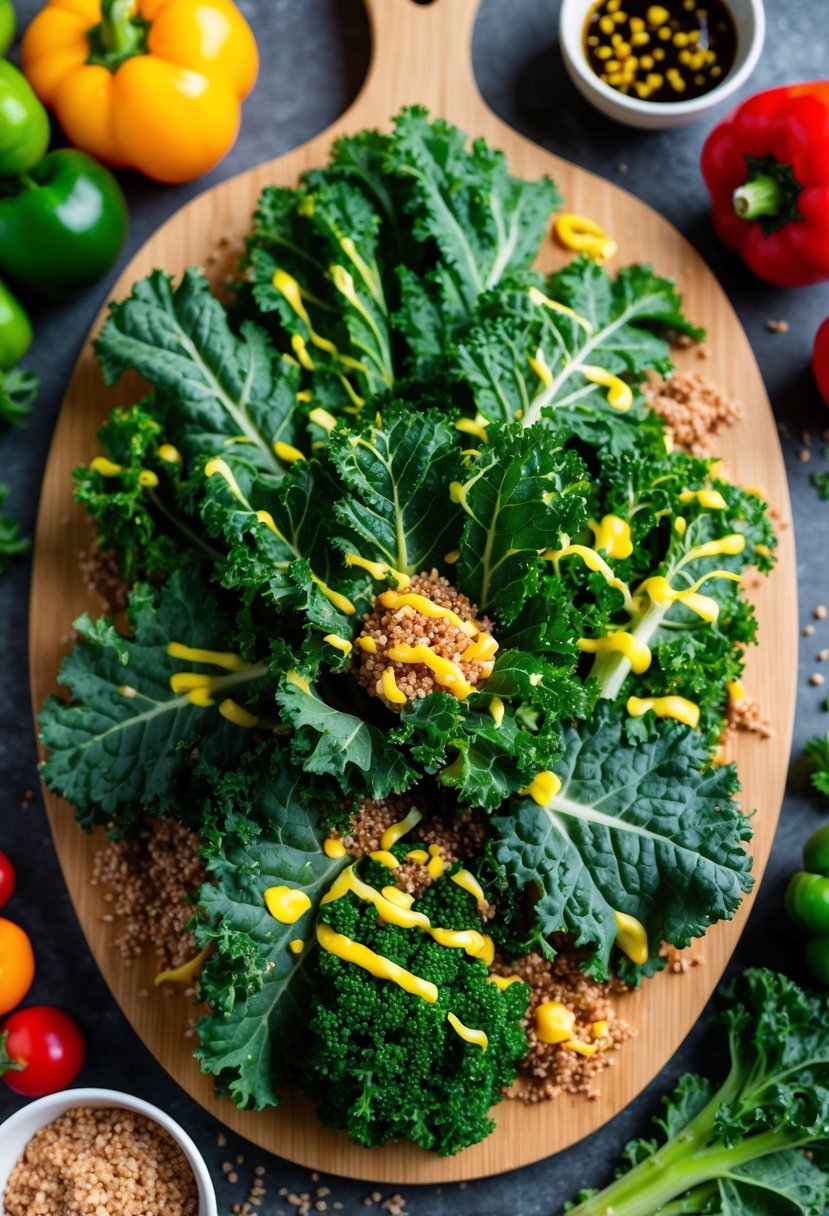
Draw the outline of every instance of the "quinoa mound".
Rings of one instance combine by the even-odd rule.
[[[393,704],[384,693],[383,676],[388,668],[392,669],[397,687],[407,702],[422,698],[437,690],[452,692],[452,688],[440,684],[435,674],[426,664],[397,661],[388,658],[387,651],[399,645],[425,645],[437,656],[454,663],[470,686],[476,686],[492,673],[493,660],[471,661],[461,658],[473,639],[447,617],[429,617],[409,604],[394,608],[384,605],[381,594],[374,598],[372,609],[364,618],[364,626],[355,644],[352,671],[358,683],[373,697],[378,697],[390,710],[399,711],[403,703]],[[477,619],[477,608],[444,577],[434,571],[414,576],[404,590],[426,598],[437,607],[451,610],[462,621],[474,624],[481,634],[491,635],[491,622]],[[376,652],[372,653],[361,646],[360,638],[370,639]]]

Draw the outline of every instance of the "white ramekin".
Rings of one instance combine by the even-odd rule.
[[[647,129],[657,129],[685,125],[708,113],[729,97],[747,80],[757,63],[764,43],[766,23],[763,0],[726,0],[737,28],[737,54],[731,70],[715,88],[699,97],[672,103],[649,102],[622,93],[601,81],[589,64],[584,45],[584,23],[596,0],[563,0],[559,21],[559,40],[565,66],[571,79],[581,94],[605,115],[627,125]]]
[[[72,1108],[80,1106],[99,1108],[105,1107],[123,1109],[143,1115],[153,1121],[170,1134],[183,1151],[192,1169],[198,1190],[198,1216],[218,1216],[215,1193],[206,1164],[194,1142],[178,1124],[161,1110],[143,1100],[121,1092],[95,1088],[69,1089],[34,1101],[8,1118],[0,1127],[0,1216],[5,1214],[4,1196],[8,1180],[14,1166],[35,1133]]]

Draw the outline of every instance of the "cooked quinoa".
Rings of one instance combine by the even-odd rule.
[[[373,697],[377,697],[390,709],[400,711],[403,700],[396,704],[388,699],[383,683],[384,673],[391,668],[397,688],[405,701],[421,699],[437,689],[452,692],[451,688],[440,684],[432,670],[426,664],[391,660],[386,653],[395,647],[425,645],[437,656],[456,665],[469,685],[475,686],[492,673],[493,661],[471,661],[461,658],[472,640],[469,633],[445,617],[427,615],[408,604],[397,607],[385,606],[382,593],[374,598],[372,611],[365,616],[363,628],[355,643],[352,670],[359,684]],[[437,607],[451,610],[462,622],[474,624],[481,633],[491,634],[490,622],[477,620],[477,610],[469,599],[434,570],[429,574],[423,573],[412,578],[404,592],[424,597]],[[365,649],[360,639],[365,639],[372,649]]]
[[[11,1173],[4,1196],[6,1216],[197,1216],[198,1200],[195,1178],[183,1151],[159,1125],[144,1116],[121,1109],[74,1107],[35,1134]]]
[[[199,890],[206,879],[206,869],[197,854],[198,837],[172,819],[150,819],[136,837],[106,843],[94,856],[91,884],[110,887],[104,897],[110,908],[104,919],[118,918],[119,933],[113,944],[127,961],[137,958],[150,949],[161,959],[165,969],[180,966],[199,950],[187,928]]]
[[[514,962],[497,955],[492,970],[497,974],[505,976],[517,975],[530,986],[531,996],[525,1020],[529,1049],[519,1068],[520,1083],[506,1094],[531,1104],[550,1099],[561,1093],[582,1094],[593,1100],[600,1095],[595,1083],[598,1074],[615,1063],[615,1051],[636,1033],[628,1023],[618,1017],[612,999],[628,990],[619,979],[600,984],[587,977],[581,969],[579,952],[562,943],[552,964],[537,952],[531,952]],[[548,1001],[558,1001],[575,1015],[574,1038],[587,1042],[598,1041],[601,1049],[589,1057],[580,1054],[562,1043],[545,1043],[537,1039],[535,1013],[539,1006]],[[594,1032],[597,1023],[606,1023],[598,1039]]]
[[[651,372],[644,387],[644,395],[649,406],[663,418],[677,447],[696,455],[705,455],[710,451],[710,442],[743,416],[743,405],[729,396],[709,379],[701,374],[676,371],[667,381]]]

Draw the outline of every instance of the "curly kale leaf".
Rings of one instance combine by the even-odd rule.
[[[319,809],[311,808],[302,774],[289,778],[264,760],[219,784],[211,799],[215,821],[204,852],[211,881],[203,886],[198,904],[205,915],[194,923],[198,945],[215,947],[200,977],[200,994],[212,1011],[198,1023],[200,1044],[196,1052],[202,1071],[216,1077],[218,1092],[229,1095],[240,1108],[258,1110],[278,1103],[276,1089],[292,1053],[284,1045],[296,1042],[307,1017],[316,958],[314,924],[318,902],[349,858],[328,858],[323,851]],[[310,906],[294,924],[282,924],[265,907],[266,890],[283,885],[306,894]],[[303,942],[303,950],[291,949],[291,943]]]
[[[30,539],[20,536],[20,527],[17,519],[3,512],[2,505],[9,493],[9,487],[0,484],[0,578],[6,573],[14,558],[27,551],[30,546]]]
[[[802,757],[802,765],[805,773],[809,775],[813,788],[819,793],[829,797],[829,734],[823,737],[816,736],[807,741],[804,747]]]
[[[586,469],[576,453],[563,451],[558,437],[542,427],[523,432],[516,428],[491,427],[487,439],[451,491],[466,515],[457,568],[459,585],[483,613],[491,613],[509,626],[527,598],[536,592],[545,563],[538,553],[558,547],[562,534],[576,533],[586,526]]]
[[[298,418],[295,408],[296,375],[287,371],[281,356],[272,346],[266,332],[250,324],[243,325],[240,337],[232,331],[223,305],[213,296],[201,270],[189,268],[176,288],[171,277],[157,270],[136,284],[127,300],[112,304],[110,314],[94,346],[107,383],[114,384],[127,370],[134,370],[152,385],[169,430],[167,439],[181,448],[185,456],[194,458],[226,450],[228,440],[243,444],[249,459],[278,477],[284,467],[273,451],[277,441],[292,443]]]
[[[268,666],[235,662],[232,654],[223,665],[175,657],[168,652],[171,642],[227,654],[233,626],[194,571],[177,572],[158,592],[139,584],[130,593],[128,616],[131,634],[123,637],[106,617],[93,622],[85,615],[74,624],[81,640],[63,662],[59,678],[72,697],[70,703],[57,696],[47,699],[39,717],[42,740],[49,754],[42,771],[46,783],[75,805],[80,823],[87,829],[137,805],[187,819],[199,810],[187,798],[196,764],[211,764],[222,770],[235,765],[250,745],[252,735],[220,712],[227,698],[255,711]],[[174,692],[170,682],[183,671],[188,686]]]
[[[562,786],[544,807],[527,798],[509,815],[495,818],[495,857],[517,889],[531,888],[538,896],[534,914],[545,937],[557,932],[573,933],[576,943],[591,951],[587,970],[598,979],[606,975],[617,932],[615,912],[633,916],[646,927],[650,953],[647,970],[653,970],[662,940],[683,948],[719,919],[731,919],[750,885],[750,858],[743,845],[751,836],[749,825],[733,798],[738,784],[733,766],[711,767],[706,747],[696,732],[673,721],[663,725],[650,741],[634,745],[625,739],[623,716],[614,707],[601,703],[589,721],[563,732],[563,759],[554,767]]]
[[[28,418],[32,406],[36,398],[39,385],[39,378],[25,369],[13,368],[0,374],[0,422],[17,427],[23,426]]]

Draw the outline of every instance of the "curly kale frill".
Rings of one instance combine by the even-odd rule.
[[[379,921],[375,909],[350,894],[323,907],[322,920],[336,930],[438,987],[434,1004],[388,981],[379,981],[363,969],[321,949],[314,1012],[310,1021],[311,1047],[300,1078],[304,1089],[317,1101],[320,1118],[330,1127],[346,1129],[352,1138],[368,1148],[402,1137],[447,1156],[485,1138],[495,1126],[487,1112],[513,1080],[528,1043],[520,1021],[527,1007],[528,988],[519,982],[502,991],[488,980],[487,965],[455,948],[446,948],[418,929],[399,928]],[[446,878],[430,887],[415,904],[436,926],[481,930],[482,923],[470,895]],[[487,1050],[460,1037],[447,1018],[451,1012],[466,1027],[486,1032]],[[388,871],[378,866],[365,868],[365,876],[378,887],[387,881]]]

